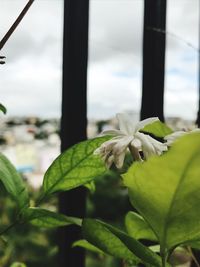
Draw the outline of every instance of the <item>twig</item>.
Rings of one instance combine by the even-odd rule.
[[[4,234],[12,228],[19,222],[17,221],[14,222],[10,225],[0,232],[0,236]]]
[[[200,265],[197,260],[195,256],[192,251],[191,247],[187,247],[187,249],[189,253],[190,254],[192,259],[196,265],[198,267],[200,267]]]
[[[200,51],[200,50],[191,43],[187,41],[181,37],[171,32],[163,30],[158,28],[152,27],[148,27],[147,30],[151,30],[156,32],[168,35],[186,44],[186,45],[190,47],[199,53]]]
[[[5,35],[0,42],[0,50],[2,49],[8,40],[19,24],[29,9],[31,5],[32,5],[35,0],[29,0],[25,7],[24,8],[15,21],[8,31]]]

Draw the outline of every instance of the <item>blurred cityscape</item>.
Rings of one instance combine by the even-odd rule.
[[[7,156],[15,166],[17,169],[34,189],[40,187],[42,182],[44,173],[56,157],[59,155],[60,151],[59,124],[60,125],[59,119],[43,119],[36,117],[13,117],[1,116],[0,139],[0,146],[1,152]],[[117,128],[117,122],[115,118],[112,118],[107,120],[89,120],[87,132],[89,138],[95,137],[103,130]],[[172,117],[166,119],[166,124],[175,130],[192,130],[195,126],[194,121],[185,120],[180,118]],[[137,123],[139,119],[139,114],[135,112],[127,112],[131,115],[133,122]]]

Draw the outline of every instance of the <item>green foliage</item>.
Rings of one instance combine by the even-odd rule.
[[[93,252],[104,255],[105,253],[103,251],[91,244],[86,240],[82,239],[83,240],[79,240],[73,243],[73,247],[81,247],[86,249],[92,252]]]
[[[125,218],[127,233],[99,220],[91,219],[81,219],[67,216],[39,207],[29,207],[29,197],[24,182],[13,166],[6,157],[0,154],[0,180],[5,190],[17,204],[18,211],[2,217],[1,233],[6,234],[0,240],[2,247],[7,245],[7,231],[11,233],[9,237],[11,241],[6,249],[8,257],[0,259],[0,265],[7,266],[14,261],[21,261],[34,267],[26,258],[13,258],[13,246],[18,253],[21,249],[20,244],[26,233],[30,233],[27,239],[34,237],[29,241],[32,247],[37,247],[36,243],[41,240],[44,245],[44,236],[36,238],[36,233],[29,232],[31,223],[33,229],[44,228],[48,229],[73,224],[81,226],[84,240],[77,241],[72,245],[85,248],[90,251],[104,256],[107,254],[131,263],[135,265],[142,263],[147,267],[169,267],[168,261],[179,263],[179,259],[175,257],[180,249],[175,249],[181,245],[200,249],[200,225],[199,221],[200,207],[200,184],[199,180],[200,168],[200,133],[186,135],[176,142],[163,156],[153,156],[145,162],[134,162],[125,174],[122,174],[124,184],[128,188],[122,188],[118,195],[111,187],[119,186],[119,176],[122,172],[117,170],[108,172],[101,158],[93,153],[99,146],[110,138],[109,136],[101,137],[85,141],[73,146],[63,153],[54,161],[45,174],[43,183],[42,194],[36,204],[40,203],[52,194],[72,189],[82,185],[86,187],[93,193],[88,202],[95,199],[94,191],[99,198],[104,199],[105,194],[109,196],[105,201],[105,206],[100,206],[106,218],[105,207],[109,215],[114,206],[119,207],[112,215],[120,219],[120,211],[127,199],[127,189],[131,203],[138,213],[128,212]],[[162,138],[171,133],[171,129],[161,122],[157,121],[146,126],[141,130],[157,137]],[[55,253],[57,247],[53,247],[49,256],[49,250],[45,250],[45,247],[39,244],[41,255],[45,254],[49,260]],[[149,247],[142,244],[143,239],[156,242],[157,246]],[[121,150],[114,148],[107,152],[121,154]],[[121,195],[126,196],[119,206],[117,200]],[[152,143],[146,139],[144,145],[151,148]],[[190,249],[181,249],[182,254],[190,253]],[[13,226],[19,227],[19,232],[13,232]],[[96,177],[102,182],[97,182],[97,187],[94,183]],[[16,262],[11,267],[23,266]],[[4,209],[4,203],[0,203],[0,208]],[[111,156],[107,153],[105,149],[105,156]],[[127,169],[124,163],[123,171]],[[127,213],[126,207],[123,212]],[[107,216],[108,220],[113,219]],[[4,257],[4,252],[0,251]],[[101,205],[104,202],[100,200]],[[3,212],[0,210],[2,216]]]
[[[28,206],[29,204],[29,199],[27,191],[23,181],[21,177],[17,172],[15,168],[11,163],[5,156],[0,153],[0,167],[1,165],[0,172],[0,179],[5,187],[7,191],[13,198],[16,202],[17,203],[20,210]]]
[[[95,180],[95,184],[96,188],[95,193],[88,194],[87,201],[88,206],[87,211],[87,217],[93,217],[100,218],[103,220],[110,222],[114,222],[119,225],[123,225],[124,221],[124,215],[132,208],[129,201],[126,188],[122,186],[122,181],[120,176],[117,171],[111,171],[102,176]]]
[[[172,129],[171,129],[165,124],[160,121],[156,121],[156,122],[146,125],[142,130],[142,132],[144,132],[152,134],[157,137],[163,138],[164,137],[169,134],[173,133]]]
[[[200,211],[200,184],[199,180],[200,166],[200,134],[191,134],[181,138],[167,153],[160,157],[153,157],[147,162],[134,164],[127,173],[123,175],[125,184],[128,188],[131,201],[134,206],[145,219],[148,224],[150,225],[158,239],[161,246],[161,252],[162,256],[166,255],[166,250],[168,251],[181,244],[194,240],[200,240],[200,224],[198,223]]]
[[[26,265],[24,263],[16,262],[14,263],[9,267],[26,267]]]
[[[72,217],[70,217],[57,213],[45,209],[37,208],[29,208],[23,211],[23,218],[25,222],[29,222],[33,225],[40,227],[47,228],[52,228],[69,225],[71,224],[75,224],[80,226],[82,222],[80,219]]]
[[[83,235],[87,241],[105,252],[116,257],[121,258],[127,260],[131,260],[135,262],[135,264],[141,261],[152,264],[154,266],[161,266],[161,258],[156,254],[148,248],[143,245],[135,239],[129,236],[125,233],[114,227],[98,220],[88,219],[83,219]]]
[[[100,157],[94,155],[94,150],[98,147],[104,142],[110,138],[108,137],[102,137],[89,140],[85,141],[73,146],[65,152],[60,155],[52,164],[47,171],[44,177],[43,188],[45,197],[53,193],[61,191],[66,191],[79,186],[89,183],[97,177],[104,174],[106,172],[106,168],[103,162]]]
[[[154,233],[145,220],[137,213],[133,212],[129,212],[126,216],[125,219],[125,223],[128,234],[133,237],[137,239],[147,239],[153,241],[157,241],[157,239]]]
[[[86,240],[94,246],[108,254],[122,259],[138,261],[137,257],[132,254],[131,252],[116,235],[112,233],[108,227],[102,222],[97,220],[89,219],[84,219],[82,228],[83,230],[83,235]]]
[[[0,111],[2,111],[5,115],[7,111],[7,110],[5,106],[4,105],[0,103]]]
[[[4,235],[1,236],[0,245],[0,267],[10,267],[13,262],[22,262],[28,266],[26,267],[45,267],[43,266],[53,267],[57,266],[56,259],[57,247],[55,242],[55,238],[56,232],[54,229],[47,229],[36,227],[27,222],[22,224],[17,224],[8,231],[4,232]],[[2,230],[6,229],[10,225],[12,225],[15,220],[16,214],[16,201],[11,198],[10,197],[0,182],[0,229]],[[55,208],[56,202],[56,198],[51,198],[51,202],[48,202],[48,206],[50,205]],[[33,201],[37,198],[37,191],[31,191],[30,194]]]

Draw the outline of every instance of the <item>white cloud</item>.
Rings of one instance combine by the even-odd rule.
[[[13,115],[34,115],[46,117],[56,117],[60,116],[61,90],[62,38],[62,30],[63,0],[54,1],[52,0],[44,0],[40,1],[35,1],[15,32],[10,38],[2,51],[7,57],[5,65],[1,67],[1,101],[8,107],[8,114]],[[23,0],[1,0],[0,5],[0,9],[2,14],[0,24],[5,26],[0,28],[1,37],[6,32],[27,2]]]
[[[88,101],[90,102],[89,109],[89,117],[107,118],[108,118],[120,111],[127,110],[139,110],[139,104],[141,96],[141,92],[139,89],[141,86],[140,78],[139,80],[137,74],[135,78],[133,74],[129,77],[124,76],[124,77],[114,73],[119,68],[113,68],[112,64],[106,63],[102,64],[95,64],[89,69],[89,73],[90,78],[88,84],[89,89],[88,94]]]
[[[90,23],[88,85],[88,112],[89,118],[107,118],[113,116],[117,112],[128,109],[132,109],[138,112],[140,111],[141,92],[142,52],[143,2],[143,0],[112,0],[106,1],[90,0]],[[1,101],[7,106],[10,115],[19,114],[19,115],[32,114],[43,116],[60,116],[61,90],[62,40],[63,6],[63,0],[36,0],[18,28],[1,52],[7,56],[6,65],[1,66]],[[178,115],[188,118],[195,119],[197,110],[198,92],[197,80],[198,70],[198,53],[185,43],[192,43],[196,48],[198,44],[198,0],[168,0],[168,12],[167,31],[181,37],[174,37],[168,34],[167,39],[165,97],[165,114],[169,116]],[[25,5],[26,0],[0,0],[0,35],[3,35]]]
[[[177,38],[170,35],[167,36],[166,65],[165,94],[165,112],[166,116],[178,116],[194,120],[196,119],[198,107],[198,52],[193,48],[191,46],[198,48],[198,41],[199,35],[198,31],[199,9],[199,5],[198,0],[182,0],[176,1],[170,0],[168,3],[168,10],[167,30],[171,33],[175,34]]]
[[[112,117],[118,112],[131,109],[139,113],[141,94],[141,71],[142,49],[143,1],[112,1],[91,1],[90,12],[90,39],[88,83],[89,118],[96,116],[104,118]]]

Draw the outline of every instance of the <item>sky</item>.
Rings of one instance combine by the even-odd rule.
[[[143,0],[90,0],[88,79],[88,117],[94,119],[105,119],[115,116],[116,113],[126,111],[140,112],[140,108],[142,85],[142,39],[143,17]],[[17,29],[0,53],[7,57],[5,65],[1,65],[1,97],[0,101],[8,107],[8,115],[52,117],[60,117],[61,106],[62,54],[63,8],[63,0],[35,0],[31,8]],[[178,116],[186,119],[195,120],[198,107],[198,25],[199,7],[198,0],[168,0],[167,15],[167,40],[165,76],[165,102],[164,107],[165,117]],[[26,0],[0,0],[0,37],[1,39],[27,2]]]

